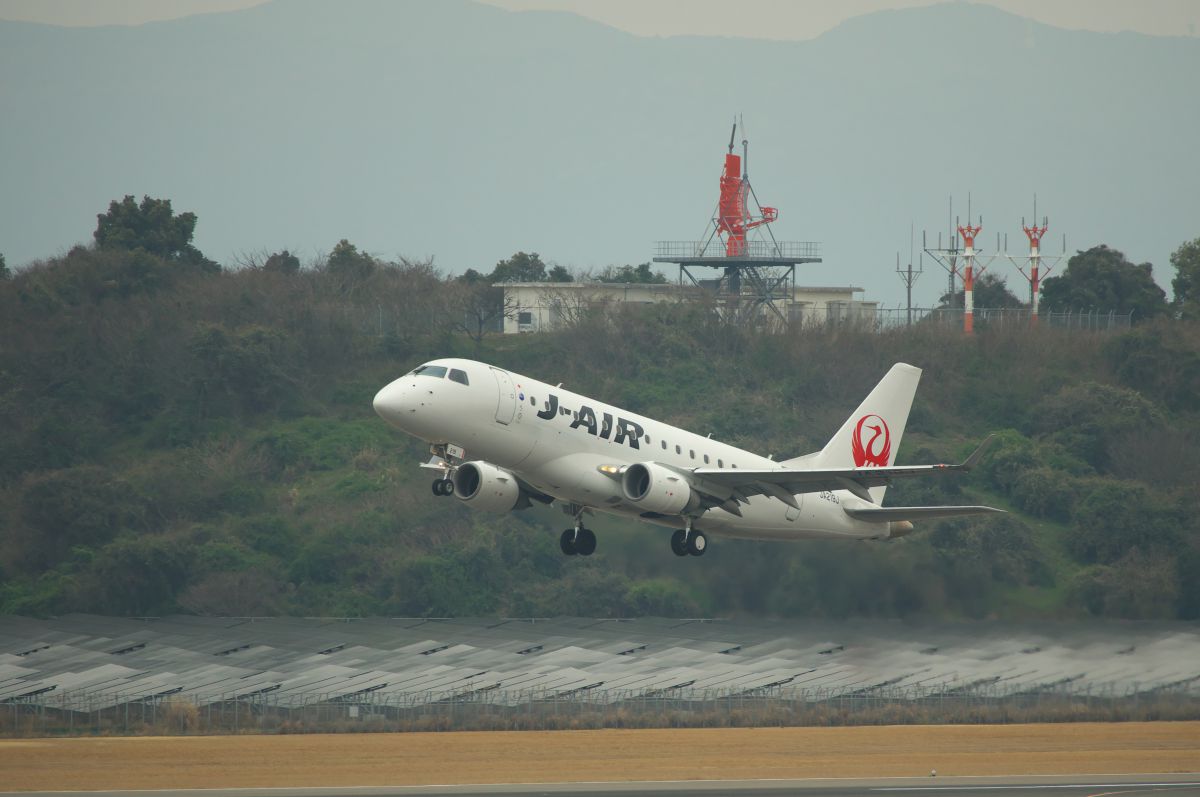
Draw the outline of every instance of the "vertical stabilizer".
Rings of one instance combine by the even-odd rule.
[[[820,452],[814,457],[805,459],[805,465],[814,468],[856,468],[887,467],[894,464],[921,374],[921,369],[907,364],[898,363],[893,366]],[[887,487],[881,486],[869,489],[873,502],[878,506],[882,501]]]

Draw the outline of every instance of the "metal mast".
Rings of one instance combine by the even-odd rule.
[[[654,261],[679,265],[681,286],[685,277],[694,285],[712,292],[724,316],[738,322],[754,322],[770,316],[785,326],[789,321],[789,308],[795,297],[795,268],[797,264],[821,262],[818,243],[810,242],[781,242],[776,240],[769,225],[778,219],[778,208],[760,205],[748,175],[748,143],[743,126],[742,153],[734,152],[739,121],[734,121],[720,178],[717,209],[702,241],[657,241]],[[718,278],[707,277],[698,269],[720,269]]]
[[[901,270],[899,252],[896,257],[896,272],[906,288],[907,325],[912,326],[912,289],[915,282],[923,272],[923,258],[921,259],[919,267],[914,271],[913,264],[914,238],[914,229],[910,224],[910,253],[906,270]]]
[[[1030,284],[1030,326],[1037,326],[1040,285],[1040,281],[1066,256],[1065,235],[1063,241],[1063,252],[1059,255],[1044,255],[1041,250],[1041,241],[1048,229],[1048,217],[1043,216],[1041,226],[1037,221],[1037,199],[1035,193],[1033,223],[1027,226],[1023,216],[1021,226],[1029,244],[1029,255],[1003,255],[1014,264]]]

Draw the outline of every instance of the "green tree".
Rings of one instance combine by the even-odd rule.
[[[637,266],[625,265],[618,267],[609,266],[600,274],[599,281],[609,283],[665,284],[667,280],[660,272],[651,271],[651,263],[645,262]]]
[[[1143,485],[1111,481],[1098,481],[1092,491],[1081,496],[1075,511],[1074,524],[1066,540],[1068,549],[1080,561],[1088,563],[1112,564],[1136,549],[1147,553],[1156,552],[1169,553],[1178,549],[1181,539],[1181,519],[1172,508],[1163,506],[1160,498],[1150,493]]]
[[[1008,289],[1006,280],[991,272],[987,272],[974,281],[973,290],[974,307],[991,309],[1023,307],[1024,303]],[[940,307],[964,307],[965,289],[960,289],[955,293],[951,304],[949,292],[943,294],[940,299]]]
[[[1047,311],[1088,310],[1115,311],[1121,313],[1133,312],[1135,320],[1143,320],[1163,314],[1167,309],[1165,293],[1153,280],[1151,263],[1144,263],[1136,265],[1127,260],[1124,254],[1105,245],[1099,245],[1071,257],[1064,272],[1060,276],[1047,278],[1042,285],[1042,307]]]
[[[0,252],[0,281],[10,279],[11,275],[11,272],[6,263],[3,254]]]
[[[106,213],[98,214],[98,224],[93,236],[100,249],[143,250],[164,259],[196,266],[207,272],[218,272],[221,267],[206,258],[191,243],[197,218],[191,211],[174,215],[170,199],[156,199],[145,195],[139,206],[132,195],[127,195],[119,202],[113,199]]]
[[[537,252],[531,253],[518,252],[506,260],[499,261],[490,276],[490,281],[494,283],[509,282],[543,282],[547,280],[546,267]]]
[[[572,282],[574,278],[570,272],[565,267],[556,264],[547,271],[547,279],[551,282]]]
[[[463,275],[449,282],[443,294],[448,319],[452,328],[465,334],[473,341],[477,350],[488,333],[501,331],[504,319],[512,317],[516,311],[515,298],[506,295],[503,288],[493,285],[492,280],[469,268]]]
[[[300,268],[300,260],[286,249],[269,256],[263,264],[263,270],[270,272],[286,274],[294,274],[298,272]]]
[[[1200,391],[1200,337],[1193,326],[1174,323],[1164,320],[1125,332],[1108,340],[1103,345],[1103,354],[1122,383],[1143,393],[1158,398],[1169,406],[1181,410],[1195,409]]]
[[[369,255],[360,251],[346,239],[341,239],[329,256],[326,263],[326,270],[331,274],[345,279],[351,282],[356,282],[366,279],[376,270],[377,265],[375,260]]]
[[[20,517],[28,535],[24,547],[26,561],[44,566],[60,561],[73,546],[99,547],[125,528],[142,525],[144,503],[127,482],[115,477],[110,471],[96,466],[87,465],[76,468],[45,472],[29,477],[23,486],[20,499]]]
[[[1200,320],[1200,238],[1182,244],[1171,256],[1170,260],[1177,273],[1172,282],[1174,297],[1173,308],[1180,317],[1191,320]]]
[[[1162,425],[1164,419],[1160,409],[1136,390],[1123,387],[1092,382],[1083,382],[1062,389],[1042,402],[1035,424],[1050,440],[1060,444],[1065,450],[1101,471],[1110,468],[1112,458],[1122,456],[1120,444],[1127,435],[1145,433]]]

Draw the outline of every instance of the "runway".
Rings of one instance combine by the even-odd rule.
[[[38,795],[42,797],[214,797],[408,797],[412,795],[445,795],[449,797],[493,797],[497,795],[581,795],[585,797],[649,797],[657,795],[698,794],[708,797],[780,797],[791,794],[806,797],[1004,797],[1108,797],[1146,795],[1161,797],[1200,796],[1200,773],[1169,773],[1159,774],[1088,776],[988,777],[846,779],[613,782],[533,784],[439,785],[392,787],[201,789],[116,791],[0,792],[0,797]]]

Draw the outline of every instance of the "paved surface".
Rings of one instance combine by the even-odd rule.
[[[221,797],[406,797],[410,795],[445,795],[449,797],[490,797],[496,795],[582,795],[586,797],[637,797],[670,794],[698,794],[707,797],[771,797],[789,795],[808,797],[1021,797],[1109,797],[1143,795],[1178,797],[1200,795],[1200,773],[1172,773],[1151,775],[1071,776],[1050,777],[879,779],[849,779],[769,781],[694,781],[556,784],[514,784],[378,788],[307,788],[73,792],[0,792],[0,797],[15,795],[88,795],[92,797],[196,797],[209,794]]]

